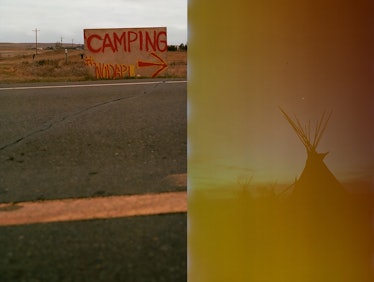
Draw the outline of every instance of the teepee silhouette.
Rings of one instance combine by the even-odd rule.
[[[293,185],[293,189],[286,202],[285,214],[289,224],[284,232],[285,243],[294,269],[300,269],[302,274],[294,281],[374,281],[371,268],[373,242],[372,229],[372,204],[352,197],[324,163],[324,159],[327,154],[318,152],[317,148],[329,122],[332,112],[324,112],[320,119],[314,123],[308,122],[303,125],[297,117],[291,118],[281,107],[280,110],[303,144],[306,149],[307,157],[304,168],[300,176]],[[280,231],[278,238],[282,236]],[[343,271],[350,268],[350,271]]]
[[[294,130],[306,149],[307,153],[307,159],[303,170],[300,176],[296,181],[294,185],[293,196],[297,199],[302,199],[314,205],[330,205],[334,202],[339,201],[344,194],[344,188],[329,169],[324,162],[324,159],[328,152],[324,153],[317,152],[317,147],[324,133],[332,113],[333,112],[323,113],[321,119],[315,123],[314,129],[312,129],[310,121],[303,126],[298,118],[292,119],[283,109],[279,107],[280,110]]]

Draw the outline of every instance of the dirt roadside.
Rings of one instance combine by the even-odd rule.
[[[45,44],[40,44],[40,49],[35,57],[35,47],[31,44],[24,44],[0,43],[0,83],[44,82],[52,82],[81,81],[92,80],[84,63],[85,50],[79,49],[69,49],[67,59],[64,48],[57,49],[53,49]],[[187,52],[168,52],[168,68],[158,77],[185,78],[187,75]]]

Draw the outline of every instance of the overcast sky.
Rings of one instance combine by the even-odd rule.
[[[168,44],[174,44],[187,43],[187,0],[112,0],[108,1],[92,0],[73,0],[55,1],[35,0],[31,1],[27,0],[1,0],[0,13],[0,42],[26,43],[35,41],[35,28],[39,29],[38,36],[38,42],[45,43],[54,43],[61,40],[62,36],[64,44],[73,42],[83,44],[83,29],[88,28],[111,28],[144,27],[161,27],[166,26],[168,31]]]

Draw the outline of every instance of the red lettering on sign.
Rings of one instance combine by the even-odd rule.
[[[167,36],[166,32],[162,31],[158,33],[157,38],[158,46],[158,50],[161,52],[166,52],[167,50],[167,45],[166,34]]]
[[[99,35],[95,34],[92,35],[87,38],[87,47],[91,52],[96,53],[97,53],[101,51],[101,48],[97,49],[94,49],[92,46],[92,40],[95,38],[101,41],[102,39]]]
[[[128,33],[128,52],[131,52],[131,43],[136,42],[136,41],[138,38],[138,36],[136,32],[130,31]]]
[[[103,41],[102,49],[102,53],[103,51],[104,53],[106,48],[110,48],[112,51],[114,53],[118,51],[117,46],[114,46],[112,42],[111,37],[110,38],[109,34],[105,34]]]
[[[157,41],[156,31],[154,31],[153,34],[153,41],[152,43],[152,38],[151,38],[149,33],[147,31],[146,34],[146,41],[145,39],[146,45],[146,50],[149,51],[149,45],[151,46],[153,51],[155,51],[157,46],[157,44],[156,39]]]
[[[97,34],[93,34],[88,37],[86,41],[87,47],[90,51],[94,53],[105,52],[109,51],[113,53],[120,52],[130,52],[134,50],[134,48],[138,47],[140,51],[146,50],[148,52],[166,52],[167,50],[166,32],[162,31],[155,31],[151,32],[147,31],[125,31],[119,34],[115,32],[111,33],[105,33],[104,38]]]
[[[141,32],[139,32],[139,41],[140,51],[143,51],[143,33]]]
[[[127,52],[126,43],[126,32],[123,32],[120,37],[119,37],[117,33],[113,33],[114,43],[114,44],[116,47],[116,51],[118,51],[118,48],[117,44],[122,45],[123,45],[123,51]]]

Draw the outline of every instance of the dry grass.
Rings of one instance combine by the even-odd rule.
[[[168,52],[168,67],[165,72],[166,76],[173,77],[181,77],[186,78],[187,76],[187,52]]]
[[[66,63],[66,57],[63,49],[51,50],[46,50],[47,44],[38,44],[44,50],[38,50],[38,55],[33,58],[35,51],[33,44],[22,44],[0,43],[0,83],[40,82],[82,81],[91,79],[87,68],[84,64],[84,59],[81,58],[84,54],[84,50],[68,50],[68,60]],[[163,74],[164,77],[186,78],[187,74],[187,52],[168,52],[168,68]]]

